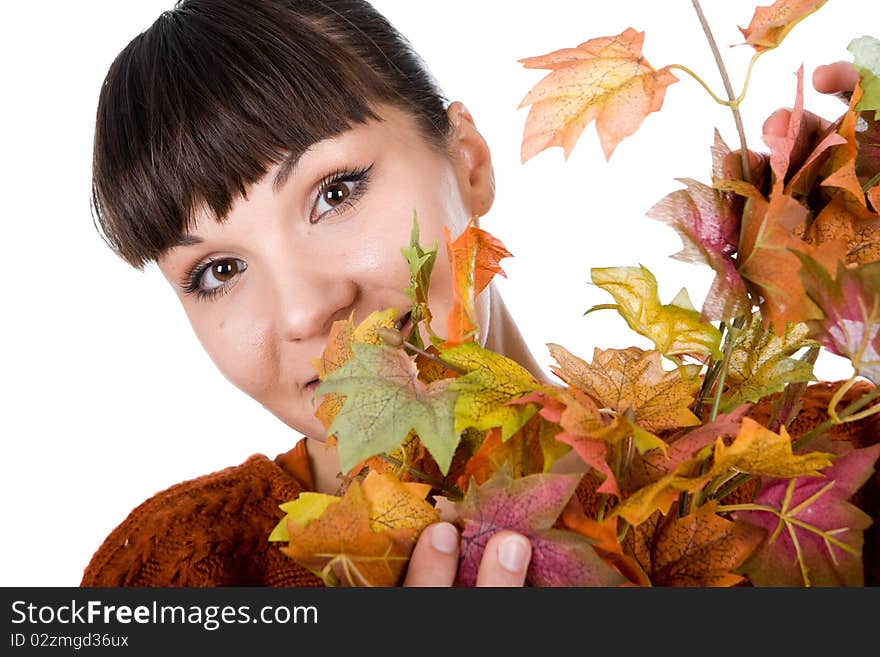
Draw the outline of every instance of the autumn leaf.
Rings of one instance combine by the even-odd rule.
[[[732,439],[739,433],[742,419],[751,408],[751,404],[745,404],[727,413],[720,413],[714,421],[695,427],[684,428],[667,438],[668,448],[665,454],[658,450],[649,451],[644,454],[636,454],[630,467],[626,488],[631,491],[657,481],[664,476],[673,472],[686,462],[699,457],[700,452],[709,445],[713,445],[719,437]]]
[[[354,312],[345,320],[340,320],[333,323],[321,357],[311,361],[321,382],[330,374],[339,369],[352,355],[352,342],[363,342],[377,344],[383,343],[377,332],[380,327],[389,328],[393,327],[398,313],[396,307],[383,310],[374,311],[355,327],[354,320]],[[344,403],[344,396],[328,392],[322,400],[315,414],[327,430]]]
[[[369,507],[358,482],[353,481],[340,501],[328,505],[323,513],[303,527],[295,522],[288,523],[290,539],[288,546],[280,548],[283,553],[318,576],[329,586],[395,586],[399,581],[406,566],[414,542],[415,530],[406,527],[378,532],[371,528]]]
[[[768,538],[742,568],[755,586],[864,586],[862,551],[865,529],[873,523],[871,517],[848,501],[873,473],[880,451],[880,443],[867,448],[853,450],[836,458],[833,464],[818,477],[800,477],[793,479],[764,479],[754,503],[736,506],[734,516],[736,520],[753,524],[766,530]]]
[[[538,388],[539,384],[527,370],[511,359],[483,348],[472,341],[440,352],[444,361],[468,372],[449,383],[449,391],[458,395],[455,404],[455,431],[460,432],[469,427],[486,430],[499,426],[502,430],[502,440],[506,440],[522,427],[539,408],[534,404],[518,405],[507,405],[509,401],[519,398]]]
[[[547,148],[558,146],[563,147],[566,161],[586,126],[594,120],[606,160],[610,158],[619,143],[637,130],[648,115],[661,109],[667,86],[678,81],[668,67],[656,70],[648,64],[642,53],[644,33],[629,28],[618,35],[591,39],[573,48],[561,49],[545,55],[518,60],[525,68],[552,70],[526,95],[518,109],[531,105],[525,126],[520,161],[524,163]]]
[[[482,485],[470,485],[464,499],[456,504],[462,526],[459,569],[455,581],[455,586],[475,586],[478,570],[488,540],[499,530],[512,530],[525,536],[531,541],[532,553],[526,576],[526,584],[533,586],[614,586],[622,584],[626,580],[620,573],[602,560],[593,549],[590,541],[578,533],[552,528],[577,487],[579,476],[566,474],[536,474],[514,479],[503,469]]]
[[[710,502],[699,507],[695,512],[680,518],[671,516],[661,523],[651,543],[649,576],[653,586],[686,587],[729,587],[741,583],[745,577],[734,573],[753,552],[765,537],[765,531],[757,526],[741,522],[732,522],[717,515],[715,502]]]
[[[814,219],[805,232],[803,239],[813,247],[812,253],[830,251],[837,255],[836,260],[843,260],[848,265],[862,265],[880,261],[880,217],[866,220],[862,211],[852,203],[847,201],[843,194],[835,194]],[[829,262],[832,258],[825,258],[824,262]]]
[[[593,542],[593,548],[605,561],[613,566],[631,582],[638,586],[651,586],[651,582],[648,576],[637,561],[631,556],[625,553],[618,537],[618,518],[608,518],[600,522],[586,516],[576,496],[572,496],[560,517],[561,525],[565,528],[580,534]]]
[[[556,440],[559,428],[536,413],[523,427],[507,440],[502,440],[500,426],[490,429],[474,454],[467,462],[463,473],[456,484],[464,491],[472,480],[478,484],[482,484],[503,467],[506,467],[511,477],[515,478],[547,471],[552,463],[569,449]]]
[[[707,356],[720,361],[720,333],[716,327],[701,320],[700,313],[692,308],[672,303],[661,306],[656,278],[643,266],[638,267],[596,268],[591,269],[592,282],[612,295],[617,303],[616,308],[632,329],[653,341],[660,353],[666,357],[687,355],[699,358]]]
[[[838,263],[837,278],[833,280],[827,270],[819,262],[807,257],[802,257],[804,267],[801,273],[804,288],[811,299],[817,304],[824,314],[822,319],[809,322],[814,338],[831,352],[849,359],[858,375],[866,377],[876,384],[880,384],[880,263],[874,263],[854,268],[845,267],[843,263]]]
[[[648,211],[647,216],[671,226],[680,235],[684,248],[671,257],[684,262],[708,264],[716,274],[701,313],[701,321],[728,320],[741,315],[751,308],[744,282],[737,271],[733,257],[738,245],[740,219],[735,202],[731,198],[731,192],[719,190],[691,179],[679,179],[687,188],[670,193]],[[716,147],[720,138],[716,131]]]
[[[425,500],[432,487],[428,484],[413,482],[404,482],[389,474],[370,471],[361,483],[362,491],[369,507],[370,526],[373,531],[380,532],[387,529],[409,528],[415,530],[417,535],[428,525],[439,520],[439,516],[435,508]]]
[[[745,28],[739,28],[749,45],[759,52],[777,47],[796,24],[823,6],[827,0],[778,0],[771,5],[758,7],[755,11],[749,25]]]
[[[699,387],[699,366],[682,366],[668,372],[663,369],[659,352],[642,350],[635,347],[624,349],[595,350],[592,363],[588,363],[573,355],[560,345],[550,344],[548,348],[559,365],[549,368],[566,383],[585,392],[606,407],[621,415],[631,409],[636,424],[647,431],[655,433],[681,427],[699,425],[700,421],[689,408]]]
[[[848,109],[840,121],[837,133],[846,141],[829,149],[829,156],[823,168],[824,179],[821,183],[822,187],[839,189],[841,193],[845,194],[848,201],[858,206],[867,215],[868,210],[866,196],[856,168],[859,151],[859,143],[857,137],[857,128],[860,119],[855,107],[859,104],[863,92],[861,86],[855,85]]]
[[[710,474],[715,477],[732,471],[770,477],[785,478],[805,476],[819,476],[821,470],[831,465],[834,453],[812,452],[802,455],[793,455],[791,439],[783,425],[778,434],[748,417],[742,419],[741,429],[731,445],[727,446],[721,438],[716,439],[713,464]]]
[[[759,198],[749,197],[746,202],[738,259],[738,270],[758,298],[762,319],[779,335],[783,334],[787,325],[800,323],[815,316],[816,312],[805,296],[798,277],[800,268],[797,252],[812,252],[809,245],[796,236],[795,231],[803,229],[808,210],[793,198],[784,194],[772,194],[769,202]]]
[[[726,381],[729,387],[722,401],[724,411],[729,411],[747,402],[756,402],[769,395],[782,391],[788,383],[806,382],[814,379],[811,364],[790,357],[805,347],[815,344],[809,337],[810,329],[805,323],[789,324],[781,336],[770,330],[766,329],[759,315],[755,315],[736,338],[729,362]]]
[[[346,395],[345,402],[328,429],[328,435],[336,435],[341,470],[346,473],[361,461],[373,455],[390,452],[399,446],[411,431],[415,430],[424,445],[435,459],[443,474],[447,473],[461,434],[454,429],[456,394],[448,389],[451,380],[442,380],[426,385],[420,381],[413,359],[401,350],[382,345],[353,343],[353,355],[343,366],[332,373],[319,385],[316,394],[335,393]]]
[[[654,513],[659,512],[664,515],[668,514],[671,506],[677,500],[682,492],[692,493],[702,488],[711,478],[707,475],[686,475],[681,473],[690,471],[693,465],[692,461],[686,461],[671,473],[663,476],[659,480],[635,490],[613,509],[609,517],[621,517],[634,527],[646,522]]]
[[[443,347],[451,347],[473,339],[479,330],[474,303],[475,297],[485,289],[495,275],[507,276],[499,264],[502,259],[513,256],[500,241],[489,233],[474,226],[473,219],[453,242],[448,228],[444,226],[448,255],[453,281],[453,304],[447,320],[447,337]]]
[[[432,315],[429,307],[428,298],[430,280],[438,251],[437,243],[430,249],[423,248],[419,241],[419,228],[417,218],[417,213],[414,212],[412,232],[409,245],[400,249],[410,269],[410,285],[406,291],[412,302],[411,318],[413,327],[409,335],[409,340],[417,347],[424,349],[425,345],[422,340],[418,325],[424,322],[430,335],[435,335],[431,329]]]
[[[338,496],[307,491],[302,491],[295,500],[279,505],[280,509],[286,513],[272,531],[268,540],[272,542],[278,541],[289,542],[290,538],[287,523],[292,522],[304,527],[311,521],[321,516],[329,504],[340,501]]]
[[[880,120],[880,39],[865,35],[852,40],[846,48],[854,57],[854,65],[860,76],[860,85],[864,94],[855,109],[861,112],[874,111],[874,121]]]

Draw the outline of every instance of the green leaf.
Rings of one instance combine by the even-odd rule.
[[[782,335],[778,337],[773,330],[765,328],[761,318],[757,313],[748,325],[738,336],[731,356],[726,379],[729,389],[724,398],[722,409],[727,412],[747,402],[758,402],[764,397],[783,390],[787,383],[807,382],[814,379],[811,364],[790,357],[801,349],[816,344],[809,338],[810,330],[806,323],[788,324]]]
[[[854,109],[858,111],[875,111],[874,120],[880,120],[880,40],[870,36],[862,36],[851,41],[847,48],[854,56],[854,64],[860,76],[860,85],[864,93]]]
[[[617,309],[632,329],[653,341],[660,353],[665,356],[688,355],[696,357],[709,356],[716,360],[721,360],[720,344],[721,336],[719,330],[711,324],[703,322],[700,315],[688,302],[686,306],[673,303],[662,305],[659,298],[657,282],[652,273],[643,266],[638,267],[592,268],[592,282],[611,294],[617,302]],[[683,298],[680,292],[677,300]]]
[[[412,313],[413,330],[409,334],[409,342],[424,350],[424,345],[417,327],[419,323],[425,322],[429,332],[432,333],[430,326],[432,318],[428,303],[428,295],[431,275],[438,251],[438,245],[436,241],[432,249],[424,249],[419,242],[419,230],[417,218],[417,212],[414,211],[412,232],[409,246],[400,249],[407,262],[410,272],[410,285],[406,292],[413,302]]]
[[[353,356],[324,380],[316,391],[317,395],[332,393],[345,394],[345,401],[328,429],[328,435],[336,434],[341,469],[346,473],[364,459],[395,450],[413,429],[437,463],[443,474],[447,474],[455,450],[459,443],[460,435],[455,429],[455,407],[457,394],[449,389],[450,379],[443,379],[427,385],[420,381],[414,360],[401,350],[382,345],[353,343]]]
[[[506,405],[510,401],[524,396],[530,392],[538,389],[540,385],[527,370],[514,361],[484,348],[473,342],[468,342],[441,352],[442,359],[469,372],[451,382],[449,389],[458,393],[455,409],[455,429],[459,432],[471,426],[482,431],[501,426],[503,442],[517,432],[538,410],[538,404]]]

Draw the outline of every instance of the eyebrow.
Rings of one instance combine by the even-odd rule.
[[[298,153],[292,153],[286,157],[279,167],[275,175],[273,182],[273,192],[277,193],[285,184],[298,165],[302,158],[311,148],[310,147]],[[172,248],[193,246],[204,243],[204,239],[196,235],[183,234],[175,242],[172,246]]]

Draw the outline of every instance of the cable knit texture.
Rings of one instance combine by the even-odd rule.
[[[106,539],[85,568],[82,587],[168,586],[175,587],[243,586],[276,587],[323,586],[321,580],[281,553],[278,543],[271,543],[266,539],[284,514],[278,506],[313,488],[303,439],[290,451],[271,460],[263,455],[253,455],[242,464],[172,486],[139,505]],[[876,472],[852,500],[873,517],[874,523],[866,531],[863,551],[866,586],[880,586],[880,473]],[[827,420],[827,405],[839,383],[821,383],[809,386],[800,411],[788,429],[794,439]],[[880,419],[875,415],[858,422],[839,425],[828,431],[832,440],[850,441],[857,449],[880,441]],[[596,479],[587,473],[576,493],[588,515],[596,512]],[[772,397],[754,406],[749,415],[763,424],[770,420]],[[846,395],[845,402],[856,398],[872,387],[866,382],[858,384]],[[724,501],[730,503],[749,490],[740,490]]]

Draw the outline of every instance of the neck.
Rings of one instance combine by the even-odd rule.
[[[493,281],[485,291],[489,296],[489,318],[486,339],[484,347],[487,349],[511,359],[530,372],[539,383],[550,384],[552,380],[536,360],[499,293]]]

